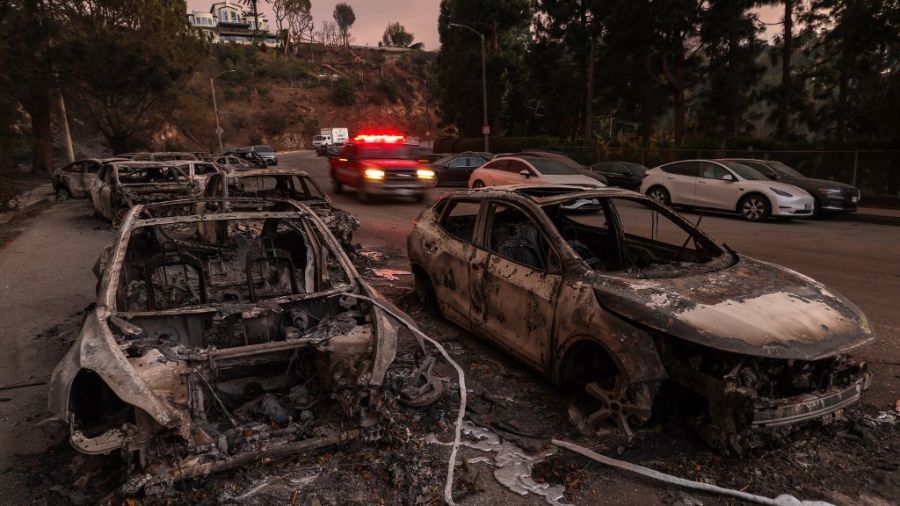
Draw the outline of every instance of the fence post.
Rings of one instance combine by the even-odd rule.
[[[852,186],[856,187],[857,183],[858,160],[859,151],[858,149],[854,151],[854,157],[852,177]]]

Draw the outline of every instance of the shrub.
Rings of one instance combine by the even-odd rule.
[[[347,78],[341,78],[333,83],[331,98],[336,105],[343,106],[351,106],[355,104],[356,100],[356,90],[352,81]]]

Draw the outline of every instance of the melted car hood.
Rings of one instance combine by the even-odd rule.
[[[855,305],[812,279],[786,268],[741,256],[734,265],[718,271],[663,279],[635,279],[602,277],[594,285],[600,303],[608,310],[634,322],[682,339],[721,350],[756,356],[789,359],[814,360],[841,353],[874,339],[874,334],[867,319]]]

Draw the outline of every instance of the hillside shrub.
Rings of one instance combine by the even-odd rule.
[[[333,83],[333,86],[331,96],[333,102],[339,106],[351,106],[355,104],[356,100],[356,89],[352,81],[347,78],[341,78]]]

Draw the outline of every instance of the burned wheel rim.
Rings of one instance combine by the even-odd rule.
[[[745,199],[741,207],[742,216],[749,221],[759,221],[765,218],[768,213],[766,202],[760,197],[752,196],[746,199]]]
[[[596,401],[597,407],[591,412],[585,414],[585,423],[593,430],[597,430],[606,425],[611,425],[617,428],[629,438],[633,436],[632,425],[640,425],[647,422],[652,414],[652,392],[648,385],[643,384],[631,385],[622,374],[616,376],[613,388],[606,388],[595,382],[588,383],[585,387],[585,391],[589,397]]]
[[[481,188],[485,187],[485,184],[480,180],[476,180],[473,184],[473,188]]]

